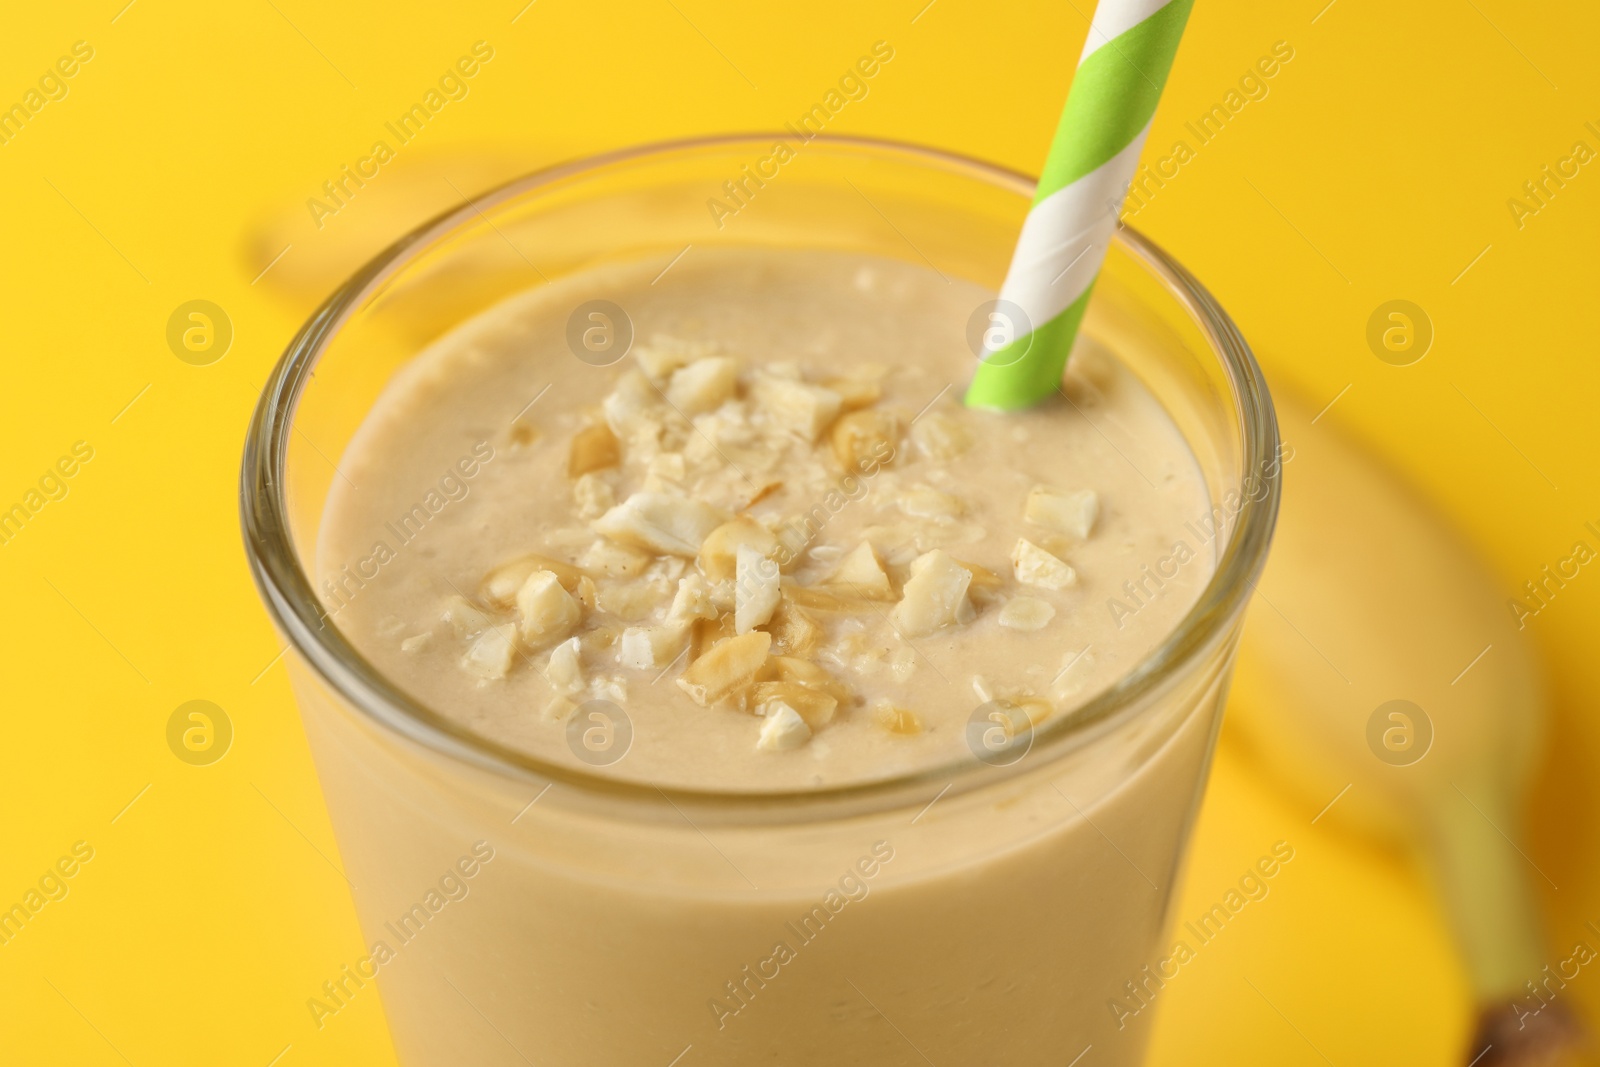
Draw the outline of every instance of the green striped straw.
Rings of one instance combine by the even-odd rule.
[[[986,336],[981,361],[964,399],[968,406],[1013,410],[1033,405],[1058,392],[1069,353],[1112,236],[1160,96],[1166,82],[1193,0],[1100,0],[1044,168]]]

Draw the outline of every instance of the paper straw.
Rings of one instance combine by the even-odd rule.
[[[985,339],[982,360],[964,400],[970,406],[1013,410],[1033,405],[1059,391],[1067,358],[1118,220],[1118,216],[1176,52],[1193,0],[1100,0],[1037,189]]]

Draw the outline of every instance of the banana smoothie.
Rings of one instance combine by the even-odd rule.
[[[932,774],[913,806],[808,821],[706,824],[673,805],[654,824],[598,819],[562,784],[493,796],[477,783],[437,810],[411,783],[459,777],[381,750],[334,714],[309,713],[331,807],[370,813],[340,844],[365,888],[357,893],[402,1063],[615,1064],[1049,1064],[1137,1064],[1151,1017],[1122,1007],[1171,949],[1166,911],[1209,754],[1225,661],[1157,694],[1078,755],[1030,765],[1027,742],[1140,665],[1196,601],[1215,569],[1211,502],[1194,456],[1162,405],[1110,351],[1081,338],[1058,401],[1012,415],[968,410],[959,401],[974,365],[968,323],[992,293],[914,264],[836,252],[695,249],[678,262],[598,267],[511,298],[437,340],[392,378],[343,455],[322,526],[316,580],[331,618],[367,660],[427,707],[509,750],[615,780],[799,804],[831,790]],[[392,964],[388,916],[414,911],[407,882],[470,846],[461,826],[490,826],[499,858]],[[981,762],[1023,772],[977,792],[948,786]]]
[[[424,702],[504,744],[549,759],[573,761],[566,723],[594,701],[626,712],[632,747],[609,773],[655,783],[737,790],[789,790],[895,776],[968,756],[967,720],[976,707],[993,703],[1007,733],[1061,716],[1137,664],[1192,604],[1213,570],[1183,525],[1211,509],[1189,449],[1158,403],[1108,354],[1083,345],[1059,401],[1024,414],[969,411],[958,400],[973,366],[967,319],[989,294],[904,263],[839,255],[725,253],[693,255],[654,283],[659,268],[609,268],[515,297],[439,341],[395,377],[343,458],[320,544],[321,586],[330,612],[367,658]],[[597,293],[625,311],[636,337],[626,353],[569,352],[569,315]],[[585,330],[626,330],[598,311]]]

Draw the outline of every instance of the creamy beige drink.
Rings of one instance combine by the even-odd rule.
[[[1072,710],[1136,665],[1190,607],[1214,570],[1211,550],[1187,525],[1212,514],[1193,456],[1160,405],[1109,353],[1081,344],[1059,402],[1017,415],[969,411],[958,402],[974,363],[966,331],[986,292],[905,262],[821,253],[695,252],[663,274],[659,263],[589,272],[514,298],[443,337],[394,378],[341,460],[319,546],[321,591],[339,626],[377,667],[429,706],[514,749],[633,780],[701,789],[784,791],[887,778],[971,758]],[[617,311],[581,313],[595,297],[611,301]]]
[[[751,797],[786,792],[782,807],[729,815],[687,799],[610,812],[579,788],[504,780],[377,733],[310,683],[300,695],[371,950],[351,970],[379,982],[403,1063],[716,1064],[1135,1064],[1142,1050],[1160,980],[1147,968],[1173,955],[1164,917],[1215,726],[1222,658],[1155,692],[1079,746],[1029,760],[1029,732],[1074,717],[1087,699],[1136,667],[1193,603],[1214,570],[1213,510],[1192,455],[1160,404],[1108,351],[1082,340],[1060,402],[1020,415],[967,411],[958,402],[973,363],[965,332],[985,291],[908,263],[836,254],[696,250],[664,273],[659,262],[580,274],[516,297],[445,336],[395,375],[344,453],[320,530],[318,587],[337,625],[371,663],[436,712],[511,750],[617,780]],[[602,298],[625,311],[636,337],[625,357],[569,343],[569,326],[617,332],[624,324],[580,310]],[[800,811],[813,793],[911,776],[900,799]],[[480,858],[465,895],[433,910],[425,894],[468,855]]]

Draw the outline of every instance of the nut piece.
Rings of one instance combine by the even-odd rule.
[[[698,360],[673,372],[666,393],[668,401],[688,418],[714,410],[734,394],[738,370],[737,361],[730,357],[713,357]]]
[[[863,410],[850,413],[839,419],[830,434],[832,449],[838,462],[849,472],[875,473],[878,468],[892,463],[895,457],[895,442],[898,436],[898,421],[892,413],[876,410]]]
[[[618,541],[661,553],[694,557],[709,534],[724,521],[725,516],[715,508],[698,500],[662,493],[636,492],[591,524],[595,530]]]
[[[774,681],[791,682],[825,693],[842,704],[850,699],[849,689],[834,678],[826,669],[811,661],[788,655],[774,655],[765,664],[759,676],[762,681]]]
[[[579,559],[583,569],[601,575],[620,578],[633,577],[643,573],[652,561],[652,556],[632,547],[601,538],[594,541]]]
[[[965,506],[960,498],[924,485],[917,485],[902,491],[897,501],[898,508],[908,516],[933,519],[956,518],[962,514]]]
[[[871,714],[875,724],[891,733],[910,736],[922,732],[922,724],[919,717],[912,711],[896,706],[885,698],[873,702]]]
[[[777,538],[769,529],[747,516],[740,516],[711,530],[700,547],[699,568],[712,583],[736,578],[738,548],[747,546],[763,556],[772,557],[777,547]]]
[[[482,585],[482,597],[496,607],[509,608],[514,604],[517,594],[529,574],[537,570],[546,570],[555,574],[563,587],[570,593],[576,593],[583,574],[579,568],[538,554],[529,554],[501,564],[489,573]]]
[[[570,696],[583,690],[586,684],[581,667],[581,649],[579,637],[572,637],[552,649],[544,674],[546,679],[557,694],[563,696]]]
[[[501,679],[506,675],[513,661],[515,627],[508,623],[487,628],[468,648],[461,661],[461,666],[484,681]]]
[[[842,559],[838,567],[828,581],[859,597],[881,600],[892,599],[893,594],[889,578],[871,544],[864,541]]]
[[[516,595],[520,632],[525,643],[532,647],[551,644],[564,638],[578,622],[581,615],[581,606],[563,588],[556,574],[545,569],[531,572]]]
[[[975,617],[975,611],[967,597],[967,589],[972,580],[972,573],[941,550],[934,550],[918,557],[911,565],[911,575],[902,588],[902,598],[892,611],[890,617],[896,628],[909,637],[922,636],[958,622],[965,623]]]
[[[1011,556],[1015,577],[1020,582],[1049,590],[1060,590],[1076,583],[1076,572],[1066,563],[1023,537],[1018,539]]]
[[[585,427],[573,436],[569,452],[568,475],[569,479],[576,479],[587,473],[617,466],[621,459],[621,449],[617,438],[610,427],[602,421]]]
[[[827,693],[807,687],[795,682],[774,682],[757,682],[752,691],[752,705],[757,715],[773,715],[775,705],[786,706],[796,711],[814,731],[832,721],[839,701]]]
[[[837,417],[842,405],[841,396],[831,390],[799,381],[764,375],[757,378],[752,390],[752,398],[757,408],[764,413],[770,425],[779,430],[794,434],[808,442],[814,442],[822,432]]]
[[[573,497],[579,517],[586,519],[592,519],[602,514],[615,504],[614,494],[611,486],[596,473],[589,473],[579,477],[572,485]]]
[[[953,416],[945,413],[934,412],[923,415],[912,424],[910,434],[918,449],[929,458],[941,461],[948,461],[958,457],[970,449],[973,443],[973,436],[970,430]]]
[[[1097,492],[1090,490],[1064,491],[1039,484],[1030,491],[1025,504],[1025,520],[1082,541],[1088,537],[1097,518],[1099,509]]]
[[[1053,619],[1056,613],[1055,608],[1043,599],[1027,596],[1018,596],[1008,601],[1002,608],[998,616],[999,626],[1021,631],[1036,631],[1041,629]]]
[[[802,717],[792,708],[780,702],[771,705],[761,729],[756,748],[765,751],[777,751],[790,750],[804,745],[811,738],[811,730]]]
[[[646,345],[635,344],[632,352],[640,368],[652,380],[663,383],[679,368],[695,360],[698,354],[695,348],[687,345],[663,343],[660,339]]]
[[[669,612],[669,620],[687,622],[699,619],[716,619],[718,612],[711,599],[711,590],[705,579],[698,573],[691,573],[681,578]]]
[[[490,627],[491,621],[488,615],[460,595],[453,595],[446,600],[439,619],[450,624],[460,636],[469,637],[477,635]]]
[[[682,653],[688,642],[689,624],[682,622],[656,626],[630,627],[623,631],[619,644],[618,659],[621,666],[633,669],[655,669],[667,667]]]
[[[677,685],[700,706],[711,706],[750,684],[766,660],[771,641],[770,635],[761,631],[752,631],[726,640],[713,646],[691,664],[677,680]]]
[[[781,600],[766,628],[773,638],[772,654],[787,656],[805,653],[814,647],[822,635],[821,629],[812,618],[786,595]]]
[[[780,573],[776,563],[748,545],[740,545],[737,550],[735,588],[735,633],[744,634],[769,621],[780,600]]]
[[[843,377],[832,379],[825,383],[826,388],[840,395],[843,409],[847,411],[855,410],[869,406],[877,401],[881,396],[881,385],[878,381],[861,378]]]
[[[659,404],[660,394],[647,376],[637,368],[630,368],[619,377],[612,391],[602,401],[602,410],[606,422],[619,438],[628,436],[629,428],[637,426],[644,421],[650,411]]]

